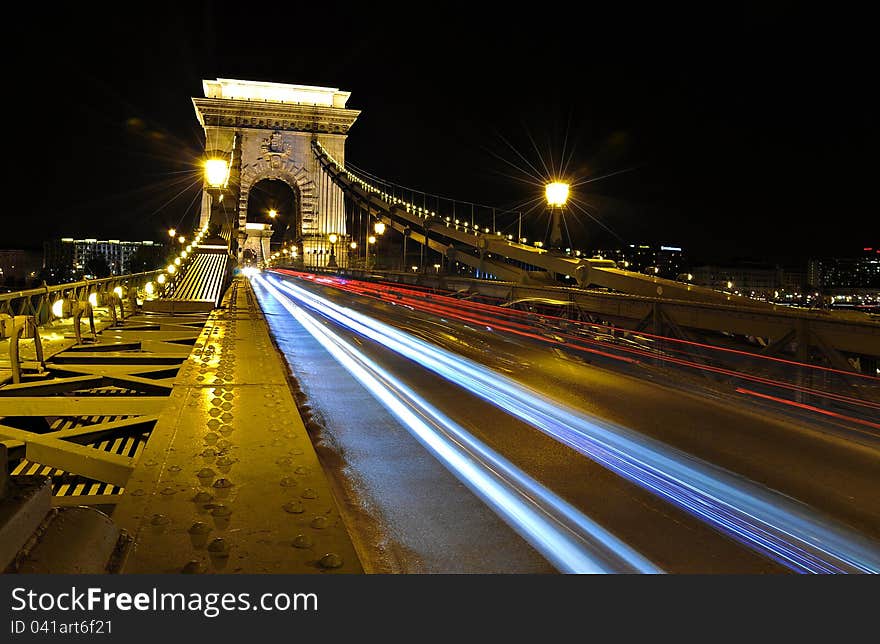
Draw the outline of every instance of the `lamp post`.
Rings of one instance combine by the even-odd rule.
[[[357,242],[353,241],[349,245],[349,253],[348,264],[349,268],[356,267],[357,264],[356,260],[356,256]]]
[[[225,159],[212,158],[205,161],[205,176],[207,185],[211,188],[218,189],[224,188],[228,180],[229,172],[229,166]]]
[[[368,268],[372,268],[372,263],[370,260],[371,258],[369,248],[375,246],[377,239],[375,236],[371,235],[368,238],[367,260]]]
[[[375,255],[376,263],[378,263],[378,248],[377,241],[378,237],[384,234],[386,227],[385,223],[378,221],[374,224],[374,231],[377,237],[373,237],[375,246]]]
[[[564,182],[554,181],[545,185],[545,197],[551,212],[552,221],[551,226],[550,247],[554,249],[562,249],[563,239],[561,223],[562,215],[562,209],[565,205],[567,201],[569,193],[569,184]]]
[[[210,158],[205,161],[205,182],[206,186],[205,190],[211,198],[209,207],[207,220],[203,225],[208,226],[211,222],[215,202],[218,204],[222,201],[224,194],[224,190],[228,184],[230,172],[230,166],[226,159],[214,157]],[[228,226],[228,214],[224,212]]]
[[[335,245],[338,240],[337,234],[331,233],[328,237],[328,241],[331,243],[330,254],[327,264],[327,268],[339,268],[336,261],[335,250]]]

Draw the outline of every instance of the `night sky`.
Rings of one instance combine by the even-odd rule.
[[[874,183],[878,168],[877,72],[873,20],[826,5],[825,10],[801,8],[794,3],[759,3],[720,9],[692,4],[671,7],[623,3],[578,3],[578,13],[534,3],[522,14],[503,4],[481,16],[468,5],[412,4],[409,15],[368,11],[325,13],[321,4],[206,3],[140,3],[124,10],[55,8],[9,20],[5,45],[7,66],[5,152],[8,177],[1,247],[39,247],[44,238],[64,236],[160,240],[168,225],[192,226],[196,219],[198,187],[193,183],[204,140],[189,97],[202,95],[201,79],[223,77],[337,87],[353,92],[347,106],[363,111],[347,142],[347,160],[372,173],[411,187],[510,208],[540,194],[512,165],[560,164],[564,144],[569,176],[583,180],[614,174],[578,187],[577,195],[602,225],[580,214],[570,230],[579,247],[594,248],[628,243],[679,244],[695,259],[723,261],[738,258],[790,262],[817,255],[853,255],[880,240]]]

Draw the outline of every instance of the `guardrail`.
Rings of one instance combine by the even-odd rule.
[[[144,290],[148,282],[152,282],[164,271],[151,271],[90,280],[86,280],[56,285],[48,285],[10,293],[0,294],[0,312],[12,316],[32,316],[38,326],[44,324],[52,319],[52,305],[59,301],[89,301],[93,293],[96,300],[111,301],[110,293],[120,294],[114,290],[118,287],[125,293],[133,294],[140,290]]]

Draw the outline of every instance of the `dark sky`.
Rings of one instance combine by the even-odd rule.
[[[560,160],[565,142],[569,176],[584,179],[625,171],[579,187],[577,193],[603,227],[580,215],[570,231],[583,248],[625,243],[679,244],[697,258],[786,260],[813,255],[853,254],[880,241],[875,191],[879,142],[874,21],[826,3],[824,10],[798,7],[796,3],[737,3],[725,9],[697,4],[577,3],[578,10],[534,4],[518,13],[508,4],[477,14],[475,4],[411,4],[412,14],[373,11],[325,13],[321,4],[201,3],[154,3],[120,9],[49,8],[8,21],[5,59],[7,64],[5,152],[8,180],[1,247],[35,247],[48,236],[158,239],[169,225],[194,223],[196,189],[191,183],[203,140],[189,97],[201,94],[201,78],[225,77],[339,87],[352,92],[348,107],[364,110],[347,139],[347,160],[379,176],[432,192],[509,207],[540,194],[508,163],[539,165]]]

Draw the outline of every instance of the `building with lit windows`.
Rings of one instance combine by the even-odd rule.
[[[835,289],[880,289],[880,248],[864,247],[860,256],[845,258],[833,258],[811,259],[808,265],[808,282],[812,288],[823,291]]]
[[[591,256],[616,261],[621,269],[644,273],[674,280],[687,272],[687,264],[683,249],[678,246],[666,245],[654,246],[646,244],[631,244],[626,247],[614,249],[598,249],[591,251]]]
[[[782,267],[753,262],[741,262],[734,265],[707,265],[692,267],[691,272],[694,284],[737,294],[764,299],[773,299],[776,293],[784,288],[783,284],[795,282],[790,277],[786,279],[786,272]]]
[[[105,263],[111,276],[154,269],[162,264],[166,249],[162,244],[148,240],[144,241],[132,241],[62,238],[44,242],[43,271],[53,277],[63,276],[74,277],[89,275],[89,271],[96,265],[93,259]]]

